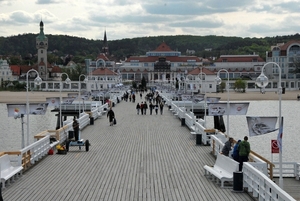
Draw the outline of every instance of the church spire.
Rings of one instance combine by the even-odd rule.
[[[102,49],[102,53],[105,53],[107,56],[109,53],[108,48],[109,50],[108,45],[106,31],[105,29],[104,36],[103,45]]]

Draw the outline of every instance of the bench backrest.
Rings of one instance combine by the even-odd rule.
[[[221,154],[219,154],[217,155],[217,159],[215,165],[216,166],[217,166],[227,172],[231,174],[234,172],[238,171],[239,169],[239,163],[232,159],[228,157]]]
[[[8,155],[6,154],[0,157],[0,170],[3,170],[7,169],[12,166],[10,162],[10,159]]]

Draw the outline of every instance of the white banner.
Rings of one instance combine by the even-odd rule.
[[[26,104],[7,104],[8,117],[13,117],[18,116],[18,118],[21,114],[26,115],[27,115],[26,108]],[[48,105],[48,103],[39,103],[37,104],[30,104],[29,107],[29,114],[38,115],[43,115],[46,113]]]
[[[221,98],[219,97],[207,97],[206,100],[208,103],[218,103]]]
[[[193,96],[189,95],[182,94],[181,97],[182,101],[190,101],[192,97]]]
[[[193,98],[193,102],[196,104],[204,100],[205,94],[200,94],[198,95],[194,95]]]
[[[8,117],[12,117],[21,115],[21,114],[25,115],[26,113],[26,104],[7,104]]]
[[[62,100],[62,104],[72,104],[73,102],[76,98],[77,97],[73,98],[75,97],[63,97]]]
[[[58,102],[60,102],[60,98],[59,97],[56,97],[52,98],[46,98],[46,102],[47,102],[49,107],[51,107],[58,108],[60,103]]]
[[[249,137],[261,135],[276,131],[277,129],[275,128],[277,120],[277,117],[259,117],[247,116],[247,121],[249,133]]]
[[[233,115],[246,115],[249,106],[249,102],[245,103],[238,103],[234,102],[236,103],[229,103],[229,111],[227,111],[227,103],[208,103],[208,116],[213,116],[228,115],[226,114]]]

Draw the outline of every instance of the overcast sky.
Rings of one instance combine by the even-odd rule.
[[[260,37],[282,35],[292,35],[299,32],[300,12],[300,0],[255,0],[251,1],[245,0],[173,0],[0,0],[0,36],[8,36],[26,33],[39,33],[39,23],[42,18],[44,25],[44,30],[45,34],[59,34],[75,36],[91,39],[103,39],[104,31],[107,31],[108,40],[163,35],[195,35],[204,36],[208,35],[227,36],[250,37]]]

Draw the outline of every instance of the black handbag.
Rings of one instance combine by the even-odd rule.
[[[116,124],[117,122],[115,117],[113,123]]]

